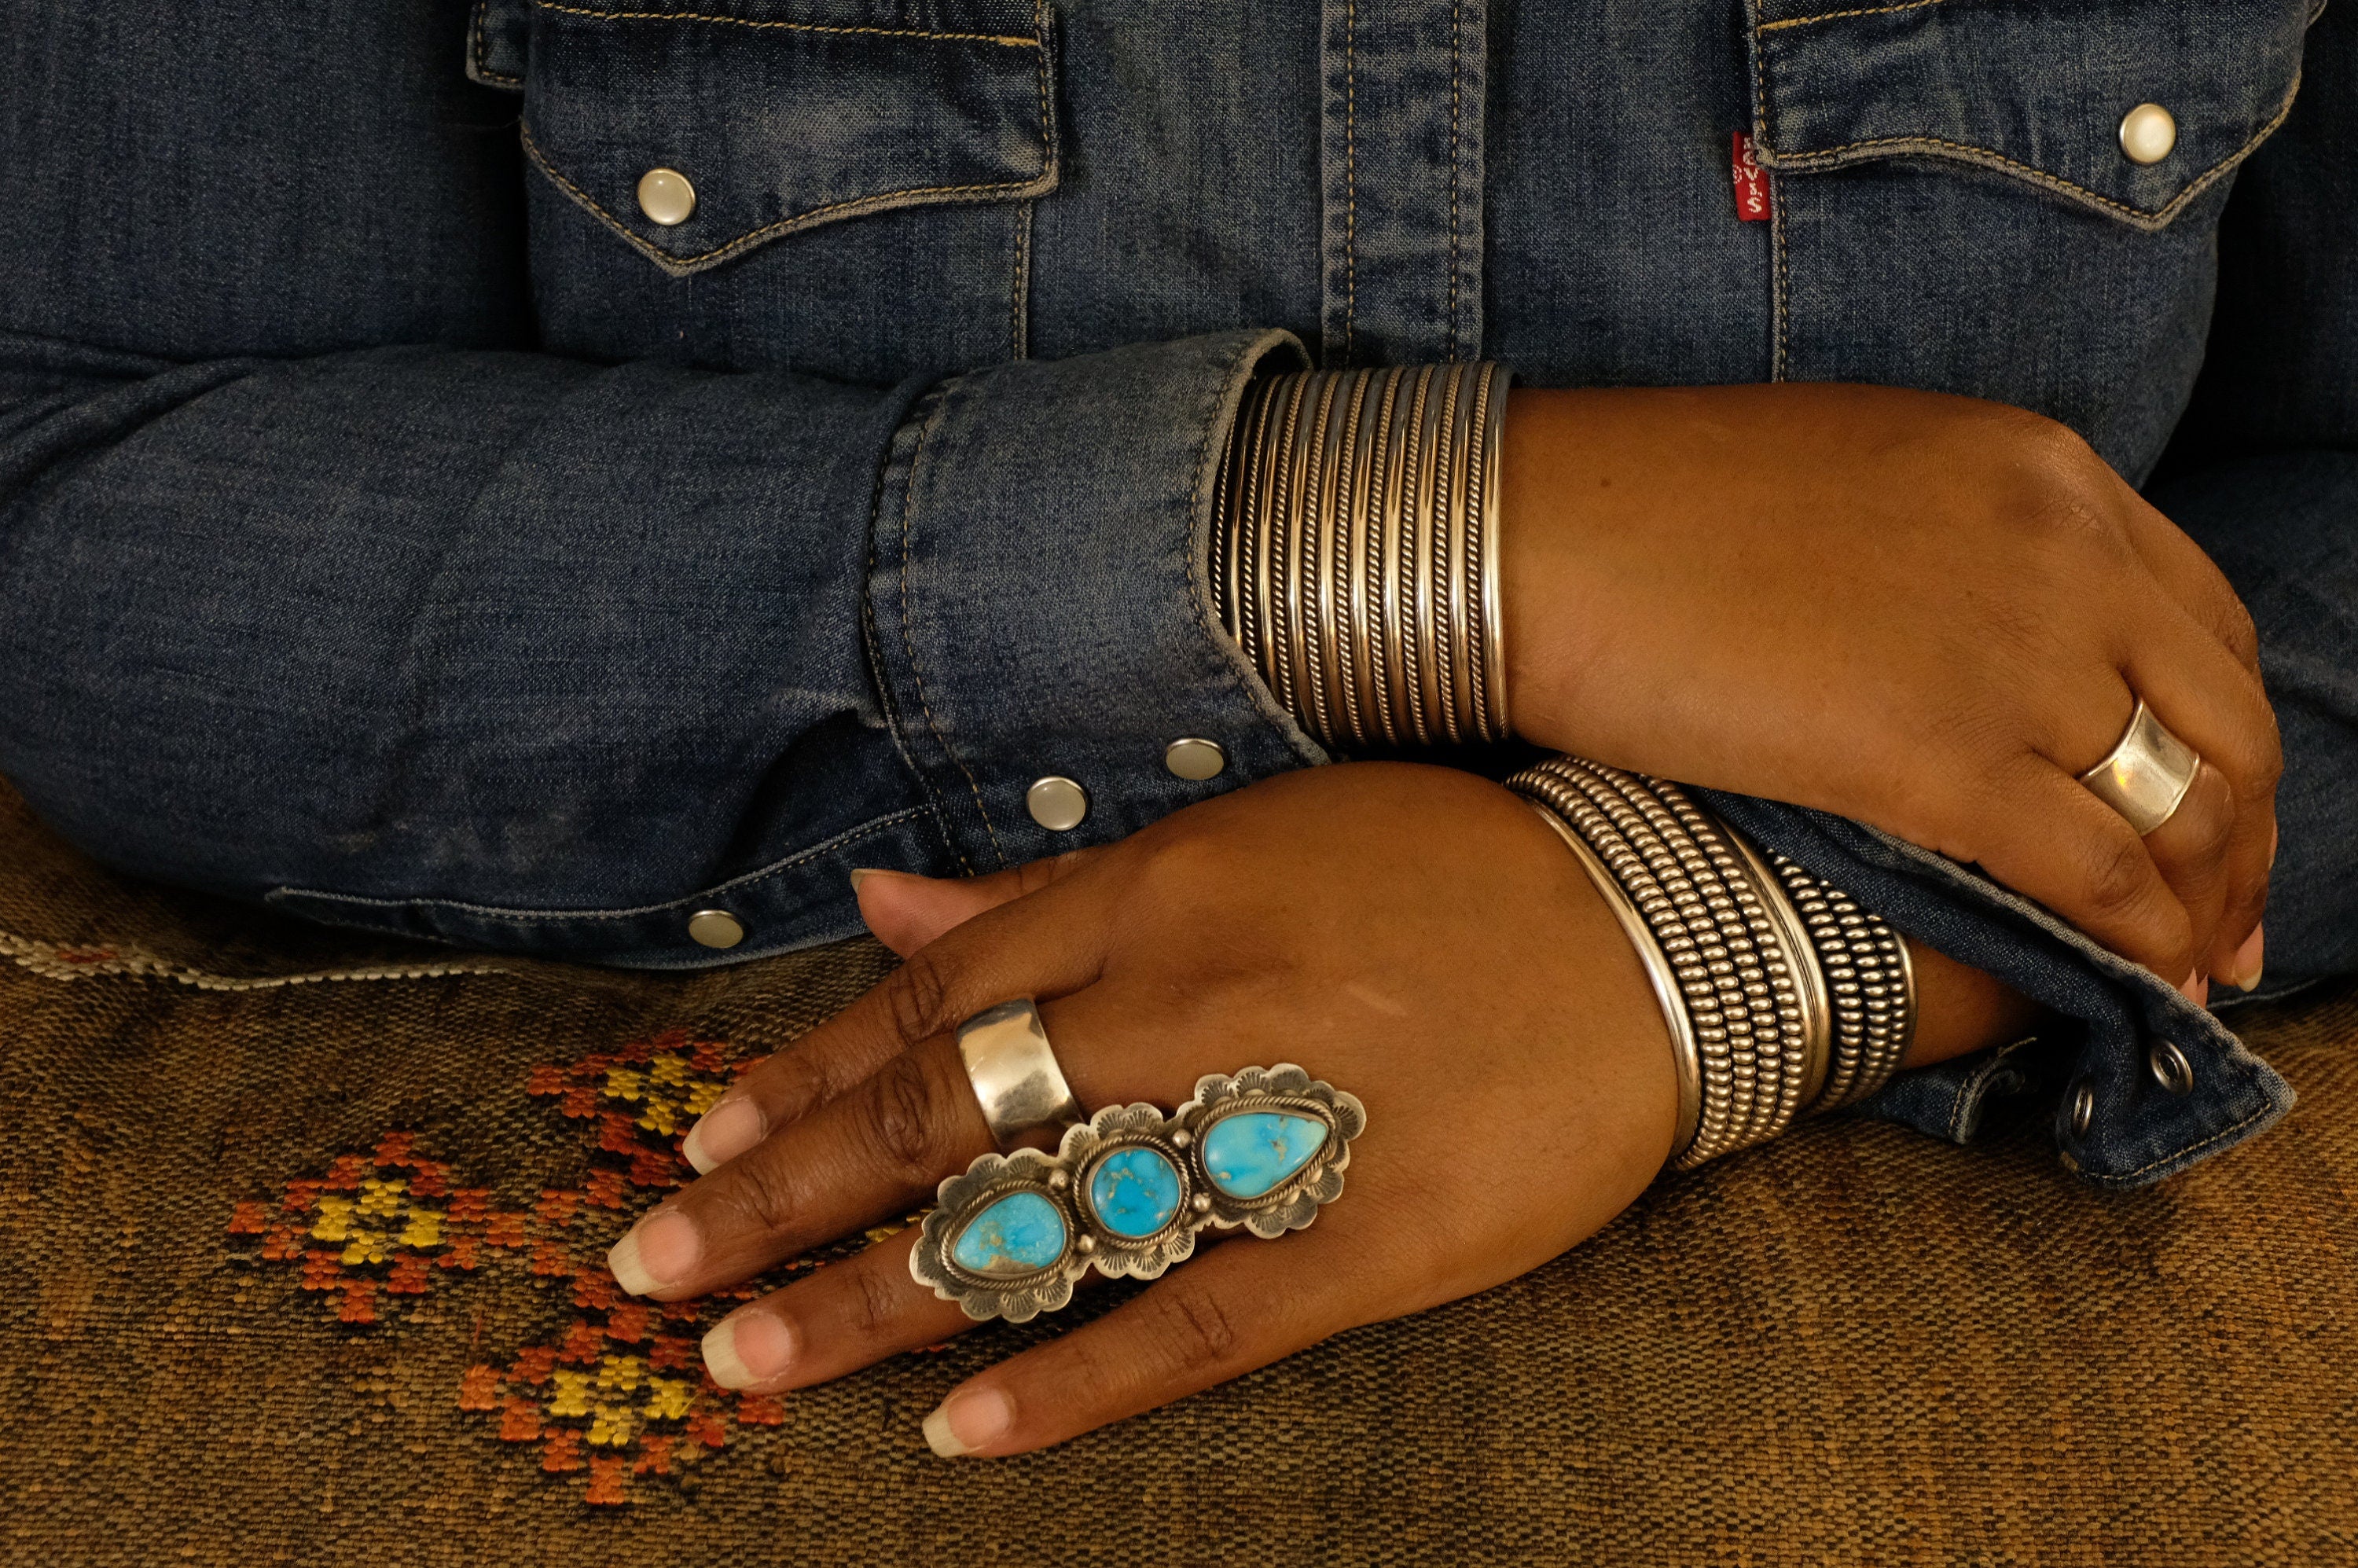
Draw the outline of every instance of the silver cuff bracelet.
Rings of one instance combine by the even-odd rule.
[[[1288,374],[1261,381],[1249,390],[1228,445],[1215,500],[1211,573],[1226,625],[1280,702],[1321,742],[1345,751],[1496,741],[1509,734],[1504,653],[1498,597],[1498,477],[1509,371],[1492,362]]]
[[[1636,946],[1670,1028],[1682,1086],[1671,1164],[1682,1170],[1776,1137],[1800,1117],[1857,1102],[1881,1087],[1904,1056],[1914,1028],[1913,982],[1904,943],[1885,923],[1780,856],[1764,857],[1673,784],[1560,755],[1510,777],[1509,787],[1531,799],[1570,844]]]

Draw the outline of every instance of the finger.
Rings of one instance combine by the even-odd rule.
[[[2199,627],[2224,647],[2257,687],[2261,676],[2258,637],[2251,615],[2228,579],[2200,545],[2158,510],[2142,503],[2130,509],[2130,539],[2151,572]],[[2213,971],[2247,989],[2258,983],[2262,945],[2257,934],[2266,901],[2266,883],[2276,831],[2273,779],[2280,760],[2252,781],[2231,779],[2238,802],[2237,830],[2225,848],[2227,892],[2210,951]],[[2262,779],[2267,783],[2265,806],[2256,802],[2252,787]],[[2267,734],[2275,735],[2271,712]],[[2256,692],[2265,706],[2265,687]]]
[[[1242,1375],[1389,1312],[1364,1280],[1349,1238],[1312,1228],[1269,1243],[1249,1241],[1224,1247],[1183,1265],[1139,1296],[1097,1320],[980,1373],[952,1392],[923,1423],[928,1443],[942,1457],[1009,1455],[1044,1447]]]
[[[618,1281],[633,1292],[674,1299],[751,1276],[817,1244],[928,1201],[941,1182],[995,1147],[952,1033],[933,1033],[885,1062],[870,1076],[790,1123],[652,1212],[609,1255]],[[1093,1007],[1102,987],[1042,1003],[1042,1016],[1076,1095],[1090,1105],[1183,1098],[1193,1080],[1171,1073],[1172,1035],[1152,1027],[1114,1026],[1110,1020],[1137,1011],[1116,999]]]
[[[2260,673],[2256,629],[2247,610],[2228,579],[2200,545],[2162,514],[2141,500],[2129,509],[2128,536],[2140,559],[2175,601],[2255,676]]]
[[[704,1337],[705,1368],[722,1388],[772,1392],[819,1383],[858,1370],[893,1355],[939,1343],[976,1325],[957,1303],[943,1300],[913,1278],[908,1262],[921,1233],[915,1227],[734,1311]]]
[[[2223,776],[2206,762],[2201,765],[2174,814],[2144,838],[2147,852],[2188,914],[2195,969],[2206,978],[2218,970],[2208,956],[2215,953],[2220,924],[2230,892],[2226,852],[2237,817],[2232,792]]]
[[[807,1249],[927,1201],[942,1180],[994,1146],[952,1037],[938,1033],[889,1059],[867,1078],[773,1134],[648,1213],[610,1251],[609,1265],[619,1283],[633,1294],[668,1300],[697,1294],[752,1276]]]
[[[1090,850],[1076,850],[973,879],[933,878],[891,871],[858,871],[853,873],[853,890],[864,921],[878,939],[903,957],[975,915],[1038,891],[1076,870]]]
[[[1019,900],[1029,914],[1012,920],[1013,902],[979,911],[908,955],[899,968],[831,1020],[751,1069],[706,1111],[683,1140],[682,1154],[705,1176],[759,1144],[765,1136],[847,1091],[919,1040],[951,1030],[977,1011],[1016,996],[1056,996],[1093,979],[1102,950],[1103,920],[1093,898],[1074,892],[1079,860],[1043,876],[1036,901]]]
[[[2163,632],[2143,648],[2131,650],[2123,673],[2165,724],[2227,783],[2233,804],[2232,829],[2220,851],[2224,888],[2220,912],[2196,957],[2200,969],[2242,983],[2236,969],[2239,952],[2265,913],[2271,847],[2276,836],[2276,790],[2283,767],[2276,719],[2260,681],[2235,656],[2181,617],[2173,646]]]
[[[1970,853],[1990,875],[2013,889],[2056,910],[2104,946],[2180,986],[2194,968],[2191,919],[2129,823],[2070,774],[2046,759],[2026,754],[2019,765],[1991,781],[2003,805],[1997,835]]]
[[[706,1369],[722,1388],[770,1393],[815,1385],[851,1374],[898,1354],[936,1346],[979,1325],[957,1303],[944,1300],[913,1277],[908,1260],[922,1233],[913,1227],[852,1257],[815,1271],[783,1289],[735,1311],[705,1336],[701,1349]],[[1198,1238],[1199,1254],[1228,1238],[1212,1231]],[[1105,1282],[1099,1275],[1085,1274],[1075,1287],[1085,1293]]]

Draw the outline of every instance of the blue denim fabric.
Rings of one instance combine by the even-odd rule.
[[[1243,384],[1277,365],[1498,357],[1535,385],[1854,379],[1973,393],[2061,418],[2142,482],[2205,539],[2254,602],[2291,760],[2270,947],[2272,989],[2355,968],[2358,530],[2358,25],[2298,0],[1948,0],[1869,8],[1787,0],[1345,0],[1260,6],[1017,0],[449,0],[282,7],[0,2],[0,765],[51,823],[114,865],[348,925],[612,964],[676,968],[725,960],[687,940],[687,914],[725,906],[750,932],[735,960],[851,933],[850,866],[978,871],[1126,833],[1190,801],[1323,758],[1220,635],[1203,576],[1210,477]],[[1726,797],[1729,815],[1940,946],[2001,974],[2082,1022],[2075,1038],[1903,1076],[1877,1108],[1962,1137],[1991,1093],[2090,1079],[2099,1115],[2066,1159],[2106,1184],[2149,1181],[2265,1125],[2290,1093],[2209,1016],[1970,872],[1848,823]],[[2176,114],[2179,147],[2152,167],[2119,155],[2120,114],[2148,99]],[[1738,222],[1727,184],[1734,131],[1771,171],[1775,221]],[[1091,810],[1070,833],[1034,824],[1022,792],[1050,772],[1082,782]],[[687,174],[698,198],[686,222],[653,223],[633,193],[653,167]],[[1207,784],[1173,779],[1161,755],[1182,734],[1219,740],[1230,763]],[[2141,1065],[2157,1038],[2195,1061],[2195,1092],[2169,1098]]]

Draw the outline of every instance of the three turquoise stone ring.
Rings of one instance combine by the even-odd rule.
[[[1055,1155],[1026,1149],[979,1156],[964,1173],[943,1181],[910,1260],[913,1277],[978,1320],[1002,1317],[1018,1323],[1067,1304],[1076,1280],[1092,1267],[1107,1276],[1152,1279],[1191,1256],[1205,1227],[1244,1227],[1265,1238],[1306,1227],[1341,1193],[1351,1141],[1365,1129],[1360,1102],[1290,1064],[1200,1078],[1194,1098],[1167,1114],[1148,1103],[1107,1108],[1066,1130]]]

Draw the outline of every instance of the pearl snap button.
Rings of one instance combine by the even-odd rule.
[[[2082,1078],[2072,1091],[2070,1113],[2070,1124],[2071,1134],[2076,1138],[2084,1138],[2092,1125],[2095,1104],[2095,1096],[2092,1083]]]
[[[2177,132],[2174,119],[2169,111],[2157,103],[2144,103],[2129,110],[2121,122],[2118,132],[2119,144],[2125,157],[2137,165],[2152,165],[2169,157],[2174,148]]]
[[[687,927],[688,934],[692,940],[708,948],[725,949],[733,947],[742,942],[745,933],[742,922],[727,911],[714,909],[698,912],[690,917]]]
[[[656,168],[646,172],[638,182],[635,194],[643,212],[653,222],[665,226],[675,226],[686,221],[694,211],[697,202],[696,191],[686,175],[666,168]]]
[[[1174,741],[1165,750],[1165,766],[1172,774],[1183,780],[1198,782],[1213,778],[1223,771],[1226,760],[1224,751],[1216,741],[1200,738],[1183,738]]]
[[[2190,1092],[2194,1086],[2193,1069],[2184,1054],[2173,1043],[2164,1040],[2155,1042],[2148,1054],[2148,1068],[2160,1087],[2172,1095],[2183,1096]]]
[[[1052,831],[1067,831],[1078,826],[1087,815],[1088,800],[1084,787],[1075,781],[1059,775],[1048,775],[1034,782],[1027,790],[1026,804],[1031,816],[1039,826]]]

